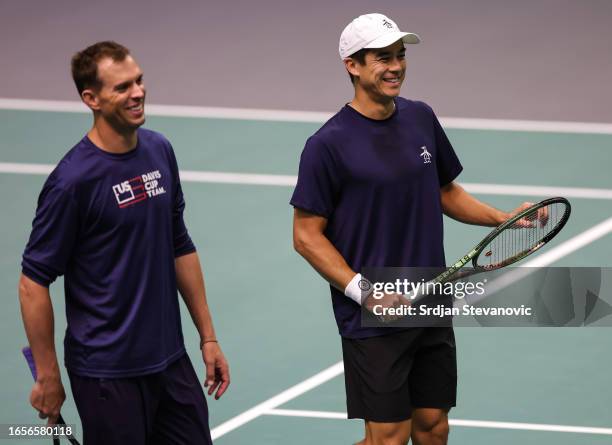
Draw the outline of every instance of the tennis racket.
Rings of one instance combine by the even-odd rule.
[[[492,231],[477,245],[470,251],[446,270],[427,283],[420,291],[405,295],[413,305],[428,295],[425,290],[429,287],[428,283],[445,283],[479,273],[500,269],[518,262],[540,249],[554,238],[562,229],[568,221],[571,211],[571,205],[567,199],[559,197],[544,200],[520,212],[497,227]],[[473,267],[467,271],[460,270],[470,262]]]
[[[35,382],[37,378],[37,374],[36,367],[33,355],[31,350],[29,347],[25,347],[21,350],[27,362]],[[71,444],[76,445],[80,445],[79,441],[71,434],[64,436]],[[60,414],[55,425],[66,426],[65,420],[63,418],[61,414]],[[60,441],[59,436],[53,436],[53,445],[59,445]]]

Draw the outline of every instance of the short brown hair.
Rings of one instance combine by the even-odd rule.
[[[79,94],[80,95],[86,88],[98,89],[103,85],[98,77],[97,69],[97,65],[100,60],[107,57],[119,62],[123,61],[130,53],[129,49],[120,44],[113,41],[101,41],[89,46],[83,50],[78,52],[72,57],[71,64],[71,68],[72,76]]]
[[[353,54],[348,57],[352,59],[353,59],[361,65],[365,65],[365,59],[366,55],[370,50],[366,48],[362,48]],[[354,84],[354,80],[355,76],[353,76],[349,71],[348,74],[350,78],[352,84]]]

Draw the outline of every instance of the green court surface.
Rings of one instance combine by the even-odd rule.
[[[340,372],[304,392],[241,417],[244,413],[341,361],[340,341],[333,318],[327,285],[293,250],[291,236],[292,209],[289,204],[292,186],[184,181],[187,223],[203,264],[211,309],[221,345],[231,364],[232,386],[220,401],[209,399],[212,426],[217,444],[323,444],[354,443],[362,437],[362,422],[337,419],[345,410],[343,377]],[[450,412],[453,421],[481,421],[477,424],[451,426],[450,444],[612,444],[612,385],[608,384],[612,360],[610,349],[611,328],[464,328],[456,330],[459,366],[458,406]],[[449,129],[448,134],[465,168],[458,181],[468,183],[611,189],[612,135],[562,134],[510,131]],[[172,141],[182,170],[295,176],[303,143],[321,124],[155,116],[148,118],[146,127],[162,132]],[[0,201],[3,205],[0,245],[0,284],[4,298],[0,352],[3,380],[0,396],[0,420],[2,424],[39,422],[28,401],[32,381],[19,349],[26,343],[16,291],[21,253],[26,242],[44,174],[17,173],[8,166],[0,174]],[[29,164],[54,164],[83,134],[91,123],[90,115],[77,113],[0,110],[0,163]],[[569,241],[611,217],[612,199],[572,198],[573,214],[567,227],[554,242],[557,246]],[[554,265],[577,266],[611,266],[612,239],[610,227],[602,237],[560,258]],[[445,219],[446,260],[453,261],[487,233],[487,229],[464,225]],[[56,341],[60,352],[65,326],[62,279],[51,286],[56,318]],[[198,336],[183,306],[183,327],[188,350],[198,373],[203,374],[203,364],[198,355]],[[478,198],[508,210],[537,196],[478,194]],[[63,411],[68,423],[79,420],[64,376],[68,399]],[[214,428],[238,416],[238,421],[225,430]],[[565,431],[559,426],[591,427],[596,429]],[[534,432],[533,424],[555,426]],[[486,422],[507,422],[487,427]]]

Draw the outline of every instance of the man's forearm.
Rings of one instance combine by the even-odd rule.
[[[508,218],[509,214],[494,208],[480,201],[471,195],[458,184],[453,182],[441,188],[441,198],[443,211],[448,216],[461,222],[469,224],[488,226],[495,226],[500,224]]]
[[[207,340],[216,339],[212,320],[206,298],[204,281],[198,255],[194,252],[186,255],[181,256],[175,259],[175,263],[178,289],[187,306],[193,321],[199,333],[202,342]]]
[[[295,218],[294,225],[294,247],[299,254],[308,261],[311,266],[327,281],[339,290],[343,292],[355,273],[348,265],[345,260],[335,247],[323,233],[323,226],[307,221],[313,217],[298,211]],[[321,219],[315,216],[316,221]]]
[[[48,288],[40,285],[22,274],[19,283],[19,292],[21,311],[26,334],[36,363],[38,380],[43,381],[47,379],[59,379],[60,375],[54,340],[54,318],[52,305]]]

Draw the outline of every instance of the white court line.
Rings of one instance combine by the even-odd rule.
[[[304,410],[282,409],[271,409],[263,414],[268,415],[285,416],[292,417],[323,418],[334,419],[348,419],[347,413],[343,412],[336,412],[318,411]]]
[[[513,131],[536,132],[567,133],[590,134],[612,134],[612,124],[606,123],[596,123],[553,121],[510,120],[500,119],[457,118],[451,117],[440,117],[442,127],[456,129],[490,130]]]
[[[213,107],[146,104],[146,114],[152,116],[203,118],[267,121],[292,122],[301,122],[322,123],[329,119],[334,113],[326,112],[298,111],[246,108]],[[0,98],[0,109],[32,111],[48,111],[82,113],[88,113],[92,112],[80,101],[66,101],[19,99]]]
[[[289,401],[334,378],[343,373],[343,362],[341,361],[324,370],[275,396],[270,398],[263,402],[225,422],[216,427],[210,432],[213,440],[259,417],[269,411]]]
[[[590,434],[612,435],[612,428],[585,427],[581,426],[558,425],[550,424],[537,424],[525,423],[503,422],[468,420],[450,419],[449,423],[454,426],[476,427],[483,428],[508,429],[523,430],[556,432]]]
[[[561,196],[571,198],[612,199],[612,189],[581,188],[571,187],[556,187],[523,185],[508,185],[492,184],[470,183],[468,184],[462,184],[470,193],[481,194],[505,195],[520,196],[538,196],[542,197]]]
[[[491,195],[534,196],[542,197],[559,196],[570,198],[601,199],[612,200],[612,189],[538,186],[532,185],[508,185],[473,183],[460,183],[465,189],[471,193]],[[286,186],[295,186],[298,177],[291,175],[254,174],[246,173],[199,171],[181,170],[181,179],[185,182],[215,183],[253,185]],[[31,174],[49,174],[53,169],[55,165],[47,164],[9,163],[0,163],[0,173]]]
[[[55,167],[55,165],[49,164],[41,164],[19,163],[0,163],[0,173],[26,174],[43,175],[48,175]]]
[[[612,216],[580,234],[551,249],[524,263],[523,267],[537,268],[538,267],[544,267],[551,264],[577,250],[612,232]]]
[[[449,425],[454,426],[502,429],[557,432],[608,435],[612,435],[612,428],[606,428],[562,425],[507,422],[472,420],[454,419],[449,419]],[[302,410],[272,409],[264,414],[269,415],[296,417],[325,418],[330,419],[347,419],[347,414],[343,412],[309,411]]]
[[[153,116],[189,117],[266,121],[322,123],[329,119],[334,113],[330,112],[321,112],[263,109],[169,105],[146,104],[146,114]],[[591,134],[612,134],[612,123],[596,123],[552,121],[515,120],[444,117],[439,119],[445,128],[456,129],[491,130]],[[46,111],[85,113],[91,112],[83,103],[76,101],[39,100],[10,98],[0,98],[0,109],[11,110]]]
[[[216,183],[237,184],[260,185],[285,186],[295,186],[297,180],[297,176],[287,175],[252,174],[225,172],[189,171],[185,171],[181,170],[180,175],[182,181],[191,182]],[[612,199],[612,190],[610,190],[610,199]]]

